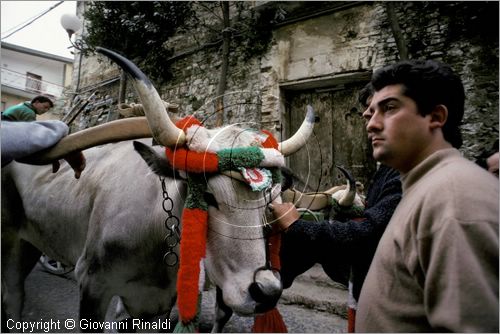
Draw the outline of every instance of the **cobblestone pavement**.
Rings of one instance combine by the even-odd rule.
[[[61,277],[43,271],[40,265],[37,265],[26,281],[26,291],[25,306],[23,314],[23,322],[51,322],[56,323],[59,319],[59,328],[53,328],[48,332],[79,332],[75,329],[71,330],[64,327],[64,322],[68,319],[78,320],[78,289],[71,273]],[[346,319],[327,312],[323,312],[294,304],[284,304],[280,302],[278,308],[283,317],[289,332],[306,333],[346,332]],[[201,332],[209,332],[214,316],[214,290],[203,293]],[[233,316],[225,327],[223,332],[233,332],[244,333],[251,332],[253,318]],[[177,317],[175,308],[171,315],[172,329]],[[35,332],[45,332],[43,329]]]

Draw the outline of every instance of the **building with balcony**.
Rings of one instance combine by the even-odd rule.
[[[71,85],[71,79],[73,68],[73,59],[63,57],[8,43],[2,42],[1,45],[1,112],[11,106],[31,99],[37,95],[46,95],[52,98],[56,105],[58,101],[62,100],[65,87]]]

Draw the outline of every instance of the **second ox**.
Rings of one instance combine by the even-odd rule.
[[[86,149],[87,167],[79,180],[75,180],[69,165],[63,166],[57,174],[52,174],[50,168],[14,162],[2,170],[2,308],[6,318],[21,320],[24,294],[24,281],[42,252],[66,265],[74,265],[80,293],[79,319],[104,321],[111,297],[120,296],[120,304],[131,317],[144,319],[162,314],[169,314],[177,298],[179,261],[182,272],[184,258],[175,261],[184,246],[194,241],[181,239],[181,250],[175,240],[175,224],[165,227],[166,217],[178,217],[184,222],[184,215],[191,210],[191,219],[206,219],[204,249],[199,250],[208,277],[217,287],[217,305],[215,331],[220,331],[232,312],[249,316],[269,310],[277,303],[282,291],[279,275],[266,265],[265,224],[266,205],[272,200],[280,200],[280,184],[275,176],[285,157],[301,148],[312,133],[314,114],[310,107],[300,129],[289,139],[275,146],[268,135],[231,126],[208,130],[197,124],[181,129],[170,119],[156,90],[146,76],[129,60],[109,50],[101,48],[100,52],[112,59],[130,75],[144,108],[146,117],[113,122],[76,133],[65,138],[55,147],[28,159],[31,163],[43,164],[76,150]],[[262,173],[269,172],[271,183],[262,190],[253,190],[241,180],[246,168],[259,168]],[[152,135],[163,147],[146,145],[145,138],[133,143],[124,139],[148,137]],[[195,256],[195,266],[188,266],[183,277],[189,277],[192,269],[196,274],[200,270]],[[186,323],[190,321],[192,310],[184,311]],[[173,259],[173,265],[167,265],[163,258]],[[164,178],[163,189],[156,173]],[[198,155],[196,162],[192,162],[192,154]],[[197,165],[199,169],[198,175],[192,172]],[[187,226],[180,226],[182,236]]]

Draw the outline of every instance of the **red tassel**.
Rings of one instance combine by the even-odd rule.
[[[256,316],[252,330],[253,333],[288,333],[287,328],[285,324],[281,315],[276,307],[271,310],[263,314]]]
[[[355,333],[355,324],[356,310],[350,307],[348,307],[348,328],[347,332],[350,333]]]
[[[181,235],[182,241],[180,245],[180,264],[177,279],[177,290],[178,296],[177,303],[179,311],[180,320],[185,324],[193,320],[197,313],[198,289],[198,285],[200,270],[200,260],[205,256],[206,246],[207,220],[207,212],[203,210],[195,208],[191,209],[185,208],[183,212],[182,220],[183,224]]]
[[[287,333],[288,330],[279,311],[276,307],[263,314],[255,316],[254,323],[252,328],[252,332],[257,333]],[[279,253],[281,245],[281,235],[274,227],[277,225],[273,225],[273,230],[268,240],[268,245],[267,245],[270,257],[272,267],[279,270],[281,268],[280,263]]]
[[[273,268],[280,270],[281,269],[280,258],[279,251],[280,253],[281,241],[281,235],[280,233],[275,231],[276,229],[277,224],[273,224],[273,230],[270,236],[269,235],[268,243],[267,247],[268,247],[270,261]]]

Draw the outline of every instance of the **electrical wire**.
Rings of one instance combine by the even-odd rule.
[[[4,31],[2,31],[2,34],[7,34],[16,29],[27,22],[31,20],[36,18],[36,17],[40,15],[40,13],[35,15],[34,15],[26,20],[26,21],[20,23]]]
[[[58,3],[41,13],[36,16],[32,19],[30,19],[20,27],[11,33],[6,36],[1,38],[2,41],[11,36],[19,31],[23,29],[52,10],[63,3],[65,1],[59,1]],[[6,30],[8,31],[13,29],[15,28],[10,28],[12,29]]]

